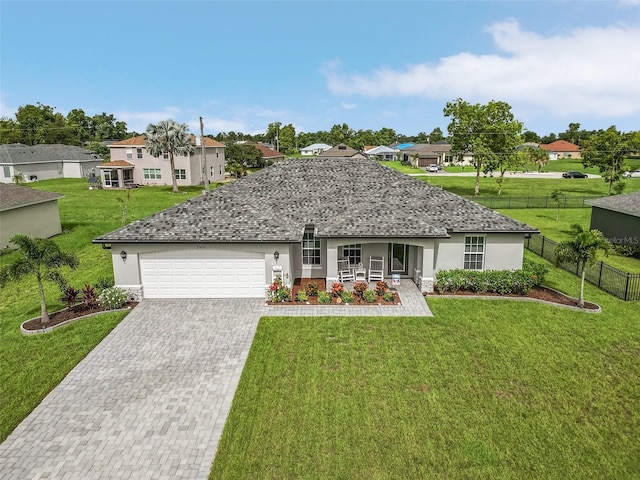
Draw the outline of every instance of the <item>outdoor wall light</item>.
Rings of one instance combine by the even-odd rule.
[[[276,262],[277,262],[279,258],[279,254],[280,255],[278,251],[275,251],[273,255]]]
[[[122,257],[123,262],[125,262],[127,257],[127,252],[123,250],[120,253],[121,259]]]

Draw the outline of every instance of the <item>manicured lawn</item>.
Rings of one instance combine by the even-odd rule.
[[[434,318],[354,318],[334,317],[300,318],[272,317],[261,319],[211,473],[211,479],[341,478],[358,479],[543,478],[547,479],[636,478],[640,475],[640,441],[637,436],[640,426],[640,323],[637,318],[638,304],[625,303],[588,286],[587,299],[599,303],[605,311],[598,316],[535,303],[428,298]],[[555,269],[550,278],[550,284],[575,291],[578,279]]]
[[[426,175],[426,173],[423,169],[415,168],[417,167],[403,165],[400,161],[380,161],[379,163],[394,169],[402,173],[409,174],[419,174]]]
[[[18,424],[61,380],[66,374],[112,330],[123,317],[125,313],[115,313],[81,321],[47,335],[37,336],[22,336],[18,328],[23,321],[39,316],[40,310],[35,281],[30,278],[6,285],[0,298],[0,443]],[[91,243],[92,238],[121,226],[122,211],[118,198],[124,199],[126,193],[122,191],[104,190],[89,191],[86,180],[67,179],[35,182],[31,187],[65,194],[65,198],[59,200],[61,220],[64,233],[53,238],[63,249],[75,253],[80,259],[79,268],[67,274],[68,281],[79,290],[85,283],[94,284],[100,277],[112,277],[111,252]],[[127,217],[128,221],[141,218],[199,194],[202,188],[181,188],[181,193],[173,195],[170,187],[145,187],[131,190]],[[46,286],[47,305],[50,312],[63,308],[58,288],[49,282]],[[18,257],[17,251],[0,256],[0,265],[10,263]]]

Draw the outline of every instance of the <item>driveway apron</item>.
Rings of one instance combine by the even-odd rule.
[[[423,297],[411,282],[398,289],[404,305],[389,307],[310,307],[267,306],[261,299],[161,299],[144,300],[81,362],[61,382],[0,446],[0,479],[155,479],[207,479],[217,447],[260,317],[266,315],[325,316],[425,316],[432,315]]]

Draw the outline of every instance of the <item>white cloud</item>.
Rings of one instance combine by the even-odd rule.
[[[341,104],[344,109],[347,110],[352,110],[357,108],[357,104],[353,103],[349,103],[343,102]]]
[[[640,113],[640,83],[637,76],[640,71],[640,28],[623,26],[580,28],[561,35],[547,36],[522,30],[517,22],[510,20],[491,25],[487,30],[491,36],[499,53],[483,55],[464,53],[441,58],[437,64],[416,64],[401,70],[382,68],[369,74],[341,75],[338,62],[328,65],[323,69],[329,89],[337,94],[360,95],[371,97],[393,97],[414,96],[447,101],[459,97],[471,102],[494,100],[503,100],[527,110],[545,111],[555,115],[587,114],[597,116],[625,116]]]

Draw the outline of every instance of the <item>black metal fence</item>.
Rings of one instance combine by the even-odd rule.
[[[501,196],[465,196],[466,199],[470,200],[493,209],[516,209],[539,208],[590,208],[591,206],[586,201],[602,197],[598,196],[568,196],[564,195],[560,198],[559,202],[550,196]]]
[[[634,274],[623,271],[613,267],[601,261],[597,261],[594,265],[586,267],[585,274],[585,279],[599,288],[619,298],[629,301],[635,301],[640,300],[640,274]],[[535,234],[526,240],[526,246],[527,249],[553,263],[555,260],[555,249],[558,243],[541,235]],[[559,266],[570,272],[580,275],[581,272],[577,269],[576,265],[568,264],[560,264]]]

